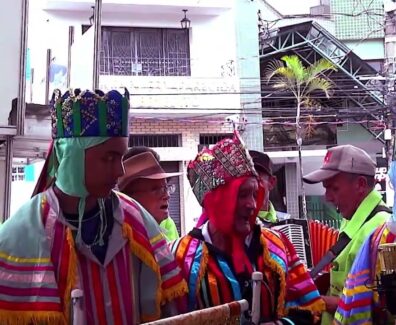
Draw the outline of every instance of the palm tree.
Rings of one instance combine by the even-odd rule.
[[[335,66],[329,61],[325,59],[321,59],[310,66],[305,67],[297,55],[287,55],[278,60],[274,60],[269,63],[266,69],[266,76],[267,82],[272,81],[273,88],[282,91],[291,91],[297,102],[296,123],[296,140],[298,149],[302,197],[302,207],[304,219],[307,219],[307,214],[305,190],[303,180],[303,172],[301,152],[302,148],[302,127],[300,122],[301,116],[301,108],[306,107],[311,108],[317,106],[318,102],[312,97],[312,93],[320,91],[323,92],[327,98],[330,98],[333,85],[331,81],[321,76],[326,72],[330,70],[337,70]]]

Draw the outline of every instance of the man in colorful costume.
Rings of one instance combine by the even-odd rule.
[[[53,144],[37,188],[37,194],[0,227],[0,324],[72,324],[72,307],[71,296],[73,290],[80,289],[82,293],[83,324],[134,324],[161,318],[168,302],[186,293],[187,287],[159,229],[152,217],[133,200],[112,190],[119,177],[123,175],[122,157],[127,148],[129,98],[116,91],[106,93],[77,90],[73,93],[67,92],[62,97],[59,91],[54,92],[51,110]],[[54,177],[46,178],[47,172]]]
[[[322,316],[322,325],[328,325],[333,323],[334,314],[340,303],[340,297],[343,291],[347,276],[365,239],[380,225],[384,224],[388,220],[390,215],[380,193],[374,189],[376,164],[364,150],[350,145],[342,145],[328,149],[321,168],[305,176],[303,180],[310,184],[322,182],[325,192],[325,199],[334,205],[343,218],[338,241],[344,242],[339,252],[332,261],[332,267],[330,271],[330,286],[327,295],[322,297],[326,303],[326,311]]]
[[[188,305],[190,310],[205,308],[245,298],[251,303],[252,295],[250,280],[253,269],[264,273],[264,283],[261,288],[261,321],[266,322],[280,321],[285,324],[313,324],[313,312],[320,312],[324,305],[312,280],[296,254],[293,246],[283,235],[267,229],[262,229],[256,222],[256,217],[264,197],[264,189],[254,168],[252,160],[237,134],[233,138],[223,140],[210,149],[204,149],[188,167],[188,177],[194,193],[204,209],[205,215],[200,220],[207,220],[201,227],[193,229],[190,233],[173,244],[172,249],[189,285]]]

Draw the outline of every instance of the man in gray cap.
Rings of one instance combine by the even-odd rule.
[[[326,311],[322,317],[322,324],[332,324],[333,316],[336,309],[343,289],[344,283],[356,256],[365,239],[369,236],[374,229],[386,222],[390,215],[389,211],[382,199],[381,194],[374,189],[376,164],[364,150],[350,145],[341,145],[329,149],[325,157],[321,168],[303,177],[304,182],[311,184],[322,182],[325,192],[325,199],[336,207],[338,212],[342,215],[343,219],[340,229],[339,239],[322,260],[326,263],[332,262],[333,267],[330,272],[330,288],[327,295],[323,297],[326,303]],[[314,278],[319,271],[321,267],[317,266],[310,272]]]

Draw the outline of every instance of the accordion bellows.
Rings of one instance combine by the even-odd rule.
[[[254,168],[253,162],[245,146],[238,133],[236,131],[233,138],[224,139],[214,145],[211,149],[205,148],[198,154],[194,160],[189,163],[187,172],[189,181],[192,189],[199,203],[202,204],[205,194],[224,184],[231,179],[246,176],[257,176],[257,172]]]

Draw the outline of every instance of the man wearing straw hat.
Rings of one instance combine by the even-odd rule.
[[[185,294],[187,287],[157,225],[148,213],[128,197],[112,191],[123,172],[122,158],[127,148],[129,99],[115,90],[108,93],[75,90],[62,95],[57,90],[53,96],[51,108],[53,146],[49,154],[37,187],[37,194],[0,227],[0,324],[72,324],[75,320],[78,324],[135,324],[158,319],[164,316],[163,307],[175,298]]]
[[[328,149],[321,168],[307,175],[302,179],[307,183],[312,184],[322,182],[325,191],[325,198],[337,208],[343,218],[338,241],[311,272],[312,278],[316,276],[322,268],[332,262],[333,266],[330,272],[330,288],[327,296],[323,297],[326,303],[326,311],[322,317],[322,324],[332,324],[334,313],[339,305],[340,297],[344,287],[345,281],[357,254],[364,241],[376,227],[385,223],[390,216],[389,211],[382,199],[381,194],[374,189],[376,164],[364,150],[351,145],[342,145]]]
[[[174,222],[169,215],[169,203],[170,195],[174,193],[175,189],[175,184],[168,185],[168,179],[183,174],[179,172],[166,173],[162,168],[159,162],[159,156],[154,150],[147,147],[141,147],[137,148],[131,148],[124,157],[124,162],[125,174],[119,179],[118,184],[120,191],[139,202],[154,218],[160,226],[163,231],[164,235],[169,242],[179,238],[176,226]]]

